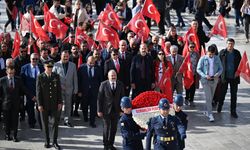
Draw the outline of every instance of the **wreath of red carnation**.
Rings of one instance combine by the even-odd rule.
[[[161,98],[165,98],[169,100],[169,103],[173,103],[172,98],[170,98],[170,96],[160,93],[156,91],[148,91],[144,92],[135,97],[132,101],[132,107],[133,109],[147,107],[154,106],[158,105],[159,101]]]

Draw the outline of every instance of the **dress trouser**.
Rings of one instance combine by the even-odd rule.
[[[16,137],[17,136],[18,122],[19,111],[17,108],[16,110],[12,108],[8,110],[3,110],[3,114],[5,129],[6,135],[10,135],[11,130],[15,131],[14,132],[14,135],[12,136]]]
[[[244,19],[245,17],[245,33],[246,39],[249,39],[249,29],[250,19],[250,15],[245,15]]]
[[[203,83],[202,84],[204,90],[206,103],[206,109],[204,110],[207,110],[208,114],[212,114],[212,102],[215,91],[218,81],[218,79],[215,79],[212,81],[207,80],[207,82]]]
[[[71,115],[72,105],[72,94],[69,94],[65,92],[63,92],[62,95],[62,99],[64,103],[64,122],[70,122],[71,124],[72,119]]]
[[[117,125],[119,118],[119,114],[115,113],[112,113],[108,115],[104,115],[103,118],[104,127],[103,128],[103,140],[104,146],[107,146],[108,147],[113,145],[114,143],[116,133],[117,129]]]
[[[221,84],[221,97],[219,103],[220,106],[223,106],[224,102],[228,87],[228,83],[230,85],[230,89],[231,101],[231,113],[234,112],[232,113],[236,112],[237,98],[238,85],[238,81],[235,79],[227,79],[226,82]]]

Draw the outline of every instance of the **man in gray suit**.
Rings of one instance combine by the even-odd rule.
[[[125,95],[124,91],[124,87],[123,83],[117,80],[117,75],[115,70],[110,70],[108,73],[108,80],[102,82],[99,88],[99,91],[97,101],[97,106],[98,116],[103,118],[104,126],[103,136],[104,150],[113,150],[117,149],[113,146],[117,129],[117,125],[120,114],[121,115],[122,111],[120,107],[120,102],[121,98]]]
[[[59,74],[61,83],[62,93],[62,97],[64,104],[64,125],[68,126],[69,127],[73,127],[71,123],[71,112],[72,106],[71,108],[72,102],[72,98],[73,94],[77,94],[78,90],[78,84],[77,73],[75,64],[69,61],[69,52],[67,51],[63,51],[61,54],[61,60],[55,64],[53,68],[53,72]]]
[[[165,58],[172,63],[173,69],[173,73],[171,78],[172,88],[173,94],[176,89],[177,94],[182,94],[183,90],[183,84],[182,82],[183,74],[178,72],[181,65],[182,65],[184,58],[180,55],[178,53],[178,47],[176,45],[172,45],[170,48],[170,52],[172,53]]]

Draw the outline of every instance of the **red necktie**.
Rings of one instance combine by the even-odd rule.
[[[116,62],[115,65],[117,72],[118,74],[120,70],[120,66],[118,60],[114,61]]]

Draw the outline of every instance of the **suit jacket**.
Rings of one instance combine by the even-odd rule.
[[[179,69],[182,64],[184,59],[181,55],[177,54],[177,59],[175,64],[172,63],[172,61],[171,56],[172,58],[171,54],[167,56],[166,59],[171,62],[173,69],[173,73],[171,81],[172,79],[172,84],[175,79],[176,75],[176,74],[179,70]],[[182,83],[183,74],[178,74],[176,79],[178,79],[176,80],[180,83]]]
[[[27,88],[35,95],[36,93],[36,79],[33,77],[32,72],[31,64],[30,63],[25,65],[21,68],[21,72],[20,75],[24,83],[24,84],[26,87]],[[43,72],[44,72],[44,68],[40,65],[38,65],[39,70],[40,74]]]
[[[92,78],[89,78],[88,72],[88,68],[87,64],[83,64],[83,66],[82,64],[78,70],[78,88],[79,86],[78,91],[81,92],[84,96],[88,91],[91,86],[91,89],[95,94],[98,93],[98,89],[100,85],[100,84],[102,81],[102,76],[101,69],[97,66],[94,67],[94,74]]]
[[[107,79],[108,73],[110,70],[114,69],[117,73],[117,79],[122,82],[127,85],[129,84],[127,80],[126,81],[125,70],[126,72],[125,68],[125,65],[123,60],[119,59],[118,59],[120,67],[120,69],[118,73],[117,70],[115,66],[115,64],[113,60],[114,59],[108,59],[110,60],[106,60],[104,66],[104,75],[105,79]]]
[[[17,110],[18,112],[20,105],[20,96],[24,93],[31,97],[35,96],[31,94],[30,93],[25,87],[20,77],[15,76],[14,79],[14,89],[10,89],[9,86],[9,81],[7,76],[0,78],[0,96],[2,99],[2,106],[3,110],[7,110],[12,109],[13,111]]]
[[[19,76],[20,75],[22,66],[24,66],[26,64],[30,63],[30,56],[28,55],[24,58],[23,58],[19,56],[14,59],[15,73],[15,74]]]
[[[97,108],[98,112],[101,112],[105,115],[110,115],[112,112],[112,107],[114,107],[115,111],[115,113],[120,114],[118,113],[122,112],[122,111],[120,107],[120,102],[121,98],[125,95],[124,92],[124,87],[123,83],[118,80],[116,82],[116,89],[114,93],[112,92],[109,80],[105,80],[107,81],[103,81],[100,86],[99,89],[97,101]]]
[[[130,84],[130,71],[132,59],[133,56],[132,55],[130,52],[126,51],[125,54],[125,60],[122,59],[121,53],[119,53],[119,59],[123,60],[124,62],[125,73],[124,74],[125,80],[124,82],[125,86],[129,86]]]
[[[45,111],[49,111],[49,110],[53,111],[57,111],[58,107],[58,104],[62,104],[62,100],[61,87],[60,78],[58,74],[52,72],[50,79],[45,73],[40,74],[38,77],[36,84],[36,96],[38,104],[38,106],[42,106]]]
[[[62,92],[66,92],[68,94],[76,94],[78,91],[78,83],[76,67],[74,63],[72,62],[68,62],[68,69],[66,74],[65,75],[63,65],[61,61],[55,63],[53,68],[53,72],[57,73],[60,77],[61,86],[62,90]]]
[[[140,84],[141,80],[141,71],[142,57],[140,54],[137,54],[137,55],[133,57],[130,70],[130,77],[131,83]],[[149,85],[150,84],[155,83],[154,69],[152,57],[148,55],[146,55],[144,59],[145,59],[145,79]]]

